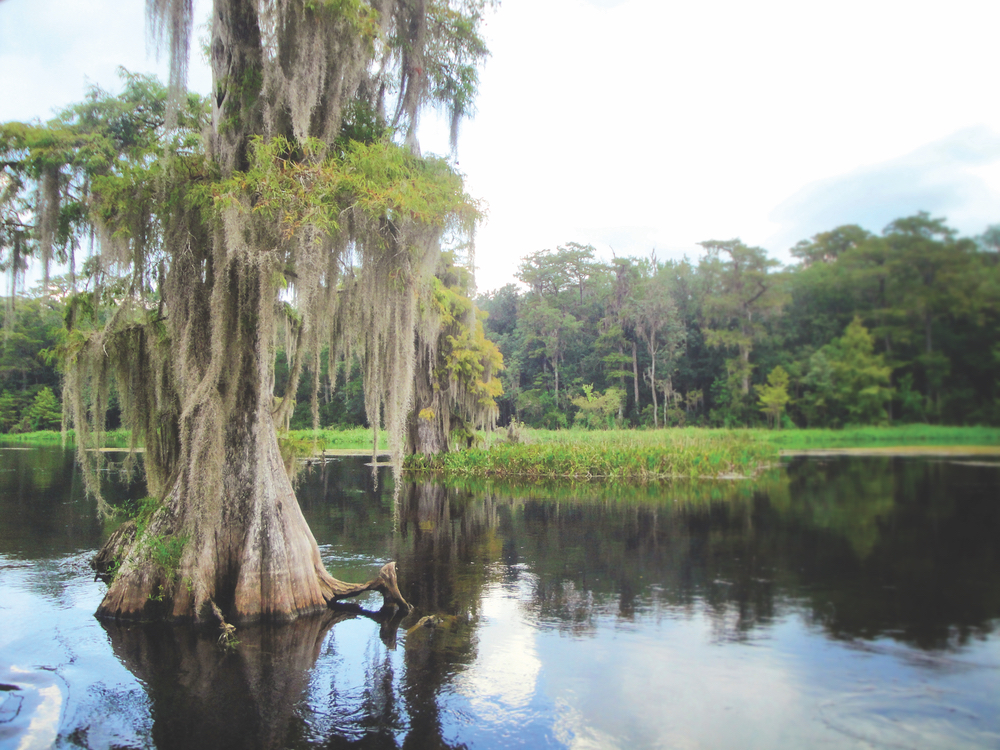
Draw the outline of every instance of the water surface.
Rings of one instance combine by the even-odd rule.
[[[377,483],[361,460],[340,459],[301,477],[298,497],[332,573],[346,580],[365,580],[387,559],[399,562],[403,593],[416,610],[400,623],[378,615],[379,597],[288,626],[241,628],[236,650],[219,648],[214,633],[174,627],[102,624],[92,617],[104,590],[86,563],[107,533],[80,488],[71,457],[57,450],[1,451],[0,463],[0,747],[310,748],[315,747],[811,747],[1000,748],[1000,492],[1000,464],[984,460],[840,457],[796,459],[756,484],[724,482],[649,488],[404,484],[397,492],[384,472]],[[140,486],[115,486],[115,502],[143,494]],[[424,614],[438,617],[434,628],[413,627]]]

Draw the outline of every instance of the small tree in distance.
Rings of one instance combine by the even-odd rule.
[[[768,374],[767,383],[755,386],[758,397],[759,408],[766,416],[770,427],[780,430],[781,422],[781,416],[790,398],[788,391],[789,381],[789,375],[779,364]]]

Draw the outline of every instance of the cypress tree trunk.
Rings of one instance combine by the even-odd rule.
[[[364,584],[347,584],[332,578],[323,566],[316,542],[301,512],[280,452],[273,417],[273,354],[268,346],[274,302],[266,268],[237,255],[217,283],[227,285],[225,297],[230,307],[217,317],[214,335],[233,344],[224,355],[229,364],[205,394],[191,388],[191,405],[181,424],[181,453],[177,476],[163,504],[127,545],[112,537],[108,545],[117,549],[121,564],[98,611],[98,617],[211,621],[223,615],[228,621],[244,622],[262,619],[287,619],[323,608],[332,600],[380,589],[387,600],[407,606],[396,587],[394,565],[386,566],[379,578]]]
[[[434,364],[431,360],[432,351],[427,347],[421,345],[414,383],[414,408],[407,423],[407,449],[408,453],[435,454],[447,451],[450,428],[450,410],[441,395],[439,390],[435,391],[431,380]]]

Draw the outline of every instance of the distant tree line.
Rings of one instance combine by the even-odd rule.
[[[735,240],[704,242],[701,260],[664,261],[656,257],[618,257],[600,263],[592,246],[574,243],[525,255],[516,274],[521,285],[510,284],[481,296],[476,303],[489,314],[485,328],[505,356],[500,423],[514,418],[539,427],[694,424],[720,426],[767,424],[823,427],[922,421],[953,424],[1000,424],[1000,225],[975,238],[961,237],[942,220],[923,212],[891,222],[879,236],[849,224],[798,243],[791,251],[796,261],[785,269],[764,250]]]
[[[702,242],[705,252],[699,260],[664,261],[655,255],[598,260],[593,246],[573,243],[523,256],[516,275],[520,282],[478,296],[477,307],[486,313],[485,335],[503,353],[502,395],[490,393],[499,406],[501,425],[515,419],[537,427],[707,425],[836,426],[901,422],[1000,424],[1000,224],[973,238],[961,237],[942,220],[921,213],[891,222],[879,236],[851,224],[818,234],[791,249],[796,262],[784,269],[762,249],[735,240]],[[38,289],[3,308],[4,332],[0,363],[0,431],[59,429],[61,382],[52,357],[63,325],[62,293],[71,281],[53,278],[48,297]],[[320,368],[317,400],[313,401],[314,372],[301,379],[287,427],[310,428],[314,412],[323,427],[366,424],[361,368],[340,362],[332,379],[327,356],[305,366]],[[436,271],[442,299],[464,299],[471,289],[468,277],[447,253]],[[489,344],[469,344],[462,331],[443,332],[439,348],[448,357],[437,365],[443,374]],[[275,391],[284,394],[289,372],[284,337],[279,333]],[[112,392],[109,428],[118,425]]]

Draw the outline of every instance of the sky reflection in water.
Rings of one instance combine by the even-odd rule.
[[[23,688],[20,714],[7,721],[0,691],[0,747],[19,747],[44,709],[31,695],[59,695],[58,744],[68,747],[505,747],[997,747],[1000,743],[1000,567],[998,554],[1000,468],[921,460],[863,459],[799,461],[759,484],[625,490],[521,488],[469,485],[457,490],[427,484],[402,486],[396,510],[389,476],[377,488],[361,463],[345,461],[303,477],[299,500],[335,576],[363,580],[385,559],[398,559],[404,594],[418,609],[391,634],[369,619],[344,612],[307,620],[293,628],[243,628],[236,654],[219,650],[214,635],[176,628],[102,626],[91,616],[103,592],[85,564],[105,533],[72,483],[72,470],[49,454],[29,470],[30,454],[6,455],[0,479],[0,681]],[[426,613],[440,616],[438,627],[409,629]]]

